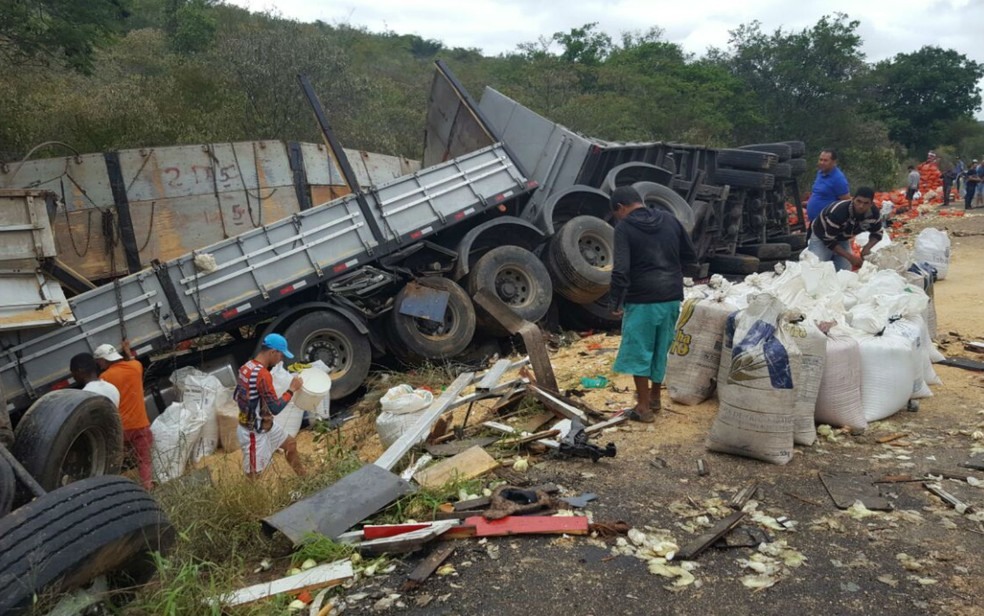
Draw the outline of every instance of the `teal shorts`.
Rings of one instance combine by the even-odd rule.
[[[675,328],[681,305],[680,301],[637,304],[625,304],[622,322],[622,337],[617,357],[613,366],[615,372],[648,378],[655,383],[661,383],[665,375],[668,352],[675,333]]]

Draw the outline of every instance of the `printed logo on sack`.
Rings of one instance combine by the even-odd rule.
[[[728,380],[734,384],[750,382],[768,378],[773,389],[793,389],[791,367],[787,351],[775,336],[776,330],[775,326],[763,321],[757,321],[750,329],[744,339],[734,346],[732,354],[732,362]]]
[[[670,348],[669,353],[674,355],[685,356],[689,354],[692,341],[692,336],[682,331],[693,316],[698,299],[691,299],[684,302],[678,320],[674,340]]]

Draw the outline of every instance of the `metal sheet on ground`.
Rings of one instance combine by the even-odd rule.
[[[416,491],[413,486],[396,475],[373,464],[368,464],[315,494],[263,519],[265,528],[279,530],[297,545],[310,533],[319,533],[334,540],[354,525],[365,519],[402,496]]]
[[[864,506],[870,510],[888,511],[894,508],[891,502],[880,495],[878,487],[873,484],[874,478],[864,474],[849,474],[817,473],[820,479],[831,498],[839,509],[848,509],[857,501],[861,501]]]

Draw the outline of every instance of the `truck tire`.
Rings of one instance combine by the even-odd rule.
[[[11,511],[15,497],[17,485],[16,478],[12,469],[6,459],[0,457],[0,519]]]
[[[739,146],[739,149],[773,153],[778,156],[778,162],[783,162],[792,158],[792,148],[787,143],[777,142],[771,143],[751,144]]]
[[[787,141],[779,142],[790,146],[791,154],[791,159],[801,158],[805,155],[806,149],[805,143],[802,141]]]
[[[780,235],[768,238],[770,243],[782,243],[790,245],[791,252],[801,250],[806,247],[807,241],[807,237],[805,233],[791,233],[793,234]]]
[[[784,179],[792,177],[793,173],[791,165],[787,161],[782,163],[777,163],[771,171],[771,172],[776,178],[780,178]]]
[[[371,361],[371,346],[367,336],[359,332],[347,318],[329,310],[308,313],[289,325],[284,333],[289,348],[300,362],[309,363],[320,359],[326,364],[332,367],[330,399],[339,399],[356,391],[363,383],[368,375]]]
[[[607,174],[602,184],[602,191],[611,194],[618,187],[630,185],[643,181],[665,184],[671,181],[673,177],[673,173],[667,169],[646,163],[630,162],[613,167]]]
[[[789,244],[776,242],[752,244],[739,246],[735,249],[740,254],[753,256],[763,260],[785,259],[789,257],[791,249]]]
[[[561,326],[574,331],[601,330],[606,331],[614,331],[619,329],[621,325],[621,318],[612,315],[609,309],[609,295],[607,291],[602,297],[590,303],[582,304],[573,303],[561,297],[557,297],[559,318]]]
[[[611,271],[614,255],[614,228],[606,222],[594,216],[576,216],[563,225],[550,241],[546,253],[546,265],[557,293],[575,303],[589,303],[599,298],[607,291],[611,281]]]
[[[767,171],[771,169],[778,161],[778,156],[771,152],[761,152],[752,150],[734,149],[722,149],[717,152],[716,161],[718,165],[740,169]]]
[[[419,285],[448,292],[449,296],[444,321],[438,324],[428,320],[401,314],[399,309],[407,293],[406,286],[396,296],[394,305],[389,315],[389,327],[391,350],[396,357],[405,361],[416,361],[430,359],[445,359],[457,355],[465,350],[473,339],[476,327],[476,314],[471,299],[462,287],[447,278],[439,277],[427,277],[416,280]]]
[[[694,212],[689,203],[670,187],[652,182],[639,182],[632,185],[639,193],[647,206],[663,210],[672,214],[681,224],[688,234],[692,233],[696,222]]]
[[[17,425],[12,453],[45,490],[50,491],[81,479],[119,473],[123,458],[123,431],[119,413],[111,401],[105,397],[81,390],[65,389],[45,394],[26,411]]]
[[[492,249],[480,258],[470,270],[467,280],[468,295],[473,296],[482,288],[489,288],[511,309],[527,321],[535,323],[544,317],[549,309],[553,293],[553,285],[546,267],[532,252],[518,246],[506,245]],[[497,323],[478,317],[478,324],[485,330],[498,335],[508,335]]]
[[[737,254],[738,255],[716,255],[710,259],[710,270],[712,273],[745,275],[755,273],[759,266],[760,262],[759,258],[753,256]]]
[[[104,476],[85,479],[50,492],[0,519],[0,587],[5,589],[0,595],[0,614],[28,613],[36,594],[57,594],[83,586],[96,577],[108,574],[111,586],[126,587],[145,582],[155,571],[150,552],[166,552],[173,539],[173,531],[165,515],[152,497],[132,481],[118,476]]]
[[[775,266],[781,263],[785,263],[788,259],[771,259],[769,260],[760,260],[759,266],[757,270],[758,273],[764,273],[775,272]]]
[[[790,167],[792,175],[796,176],[806,172],[808,168],[808,164],[806,159],[800,158],[793,158],[786,162]]]
[[[748,188],[766,190],[771,190],[774,186],[775,180],[775,176],[769,173],[764,173],[752,171],[729,169],[716,169],[710,175],[710,179],[711,183],[721,185],[729,185],[736,188]]]

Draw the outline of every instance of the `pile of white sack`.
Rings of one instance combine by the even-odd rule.
[[[831,262],[820,263],[810,251],[804,251],[799,262],[787,262],[781,272],[751,275],[736,285],[715,275],[707,285],[688,287],[668,359],[666,387],[673,401],[692,406],[717,394],[720,408],[707,440],[708,449],[784,464],[792,459],[794,444],[809,445],[816,441],[816,423],[860,430],[907,407],[911,400],[933,396],[929,386],[941,384],[931,363],[944,359],[932,343],[936,322],[933,282],[949,265],[949,238],[934,228],[921,233],[913,253],[885,238],[857,272],[835,271]]]

